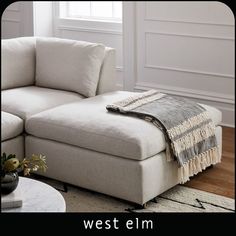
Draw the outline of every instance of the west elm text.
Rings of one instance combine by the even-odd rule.
[[[102,221],[103,220],[85,220],[83,221],[85,229],[109,229],[119,229],[119,220],[116,218],[112,219],[114,220],[110,220],[110,219]],[[151,220],[144,220],[137,218],[134,219],[130,219],[126,221],[125,226],[126,228],[131,230],[134,229],[153,229],[153,221]]]

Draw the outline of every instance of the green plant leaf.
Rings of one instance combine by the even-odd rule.
[[[14,154],[9,154],[6,160],[13,159],[11,158],[16,158],[16,155]]]

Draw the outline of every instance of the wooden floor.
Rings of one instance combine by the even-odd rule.
[[[221,162],[213,167],[206,170],[191,178],[191,180],[184,185],[186,186],[221,195],[231,198],[235,198],[235,152],[234,141],[235,137],[234,132],[234,128],[223,127],[223,141],[222,158]]]

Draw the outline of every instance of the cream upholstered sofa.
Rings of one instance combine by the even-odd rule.
[[[83,99],[87,96],[100,94],[114,89],[114,78],[115,50],[104,46],[82,42],[76,47],[76,42],[74,41],[45,38],[23,37],[14,39],[2,40],[1,45],[1,88],[2,92],[1,95],[2,101],[1,106],[2,110],[1,117],[1,125],[2,131],[1,136],[2,146],[2,152],[14,153],[18,156],[24,156],[24,149],[25,123],[28,117],[45,110],[64,104]],[[74,67],[75,73],[78,77],[76,84],[71,81],[69,88],[68,82],[60,71],[61,67],[59,64],[58,68],[55,62],[53,65],[55,66],[54,71],[57,71],[61,78],[55,75],[58,80],[61,79],[61,84],[56,80],[54,84],[48,84],[51,80],[45,77],[53,75],[53,69],[44,76],[40,73],[44,73],[47,66],[51,69],[50,59],[49,57],[52,51],[52,44],[61,48],[64,44],[69,50],[79,51],[81,48],[81,53],[75,53],[74,58],[62,58],[62,63],[67,63],[67,61],[77,59],[71,67]],[[90,68],[89,63],[93,66],[90,75],[78,75],[79,71],[81,73],[87,69],[83,70],[78,66],[86,67],[86,64]],[[85,83],[80,87],[75,86],[82,83],[78,80],[84,76],[92,77],[90,80],[91,86]],[[46,41],[46,45],[42,45],[38,51],[36,58],[36,48]],[[46,49],[46,55],[39,55],[45,51]],[[76,91],[77,89],[81,89],[81,94]],[[36,59],[38,60],[37,67],[36,69]],[[97,55],[97,57],[91,58],[93,55]],[[40,65],[44,69],[39,69]],[[59,55],[53,55],[55,58]],[[80,61],[83,59],[83,63]],[[43,64],[45,61],[46,65]],[[73,80],[72,76],[70,79]]]
[[[106,110],[106,105],[130,96],[132,92],[114,91],[114,50],[101,45],[75,41],[44,38],[17,38],[19,39],[3,40],[2,45],[2,102],[3,118],[2,152],[6,147],[6,142],[12,142],[11,148],[6,148],[7,151],[23,153],[28,156],[34,153],[43,154],[47,157],[48,170],[43,175],[65,182],[140,204],[143,204],[177,184],[177,164],[173,162],[167,162],[165,155],[165,140],[162,132],[150,123],[140,119],[111,113]],[[221,147],[222,130],[219,125],[221,121],[221,112],[213,107],[202,105],[209,111],[216,128],[216,133],[218,141]],[[9,123],[14,132],[9,133],[8,127]],[[19,143],[13,143],[14,139],[20,139]],[[26,148],[21,147],[23,142]]]

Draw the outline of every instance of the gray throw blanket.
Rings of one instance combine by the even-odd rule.
[[[178,97],[177,98],[158,92],[154,89],[149,91],[132,96],[127,99],[106,106],[108,111],[118,112],[125,115],[135,116],[151,122],[163,131],[166,139],[166,145],[167,160],[177,160],[179,167],[179,182],[184,183],[189,180],[189,177],[196,174],[212,164],[220,162],[220,156],[215,133],[215,127],[206,110],[201,106],[190,100]]]

